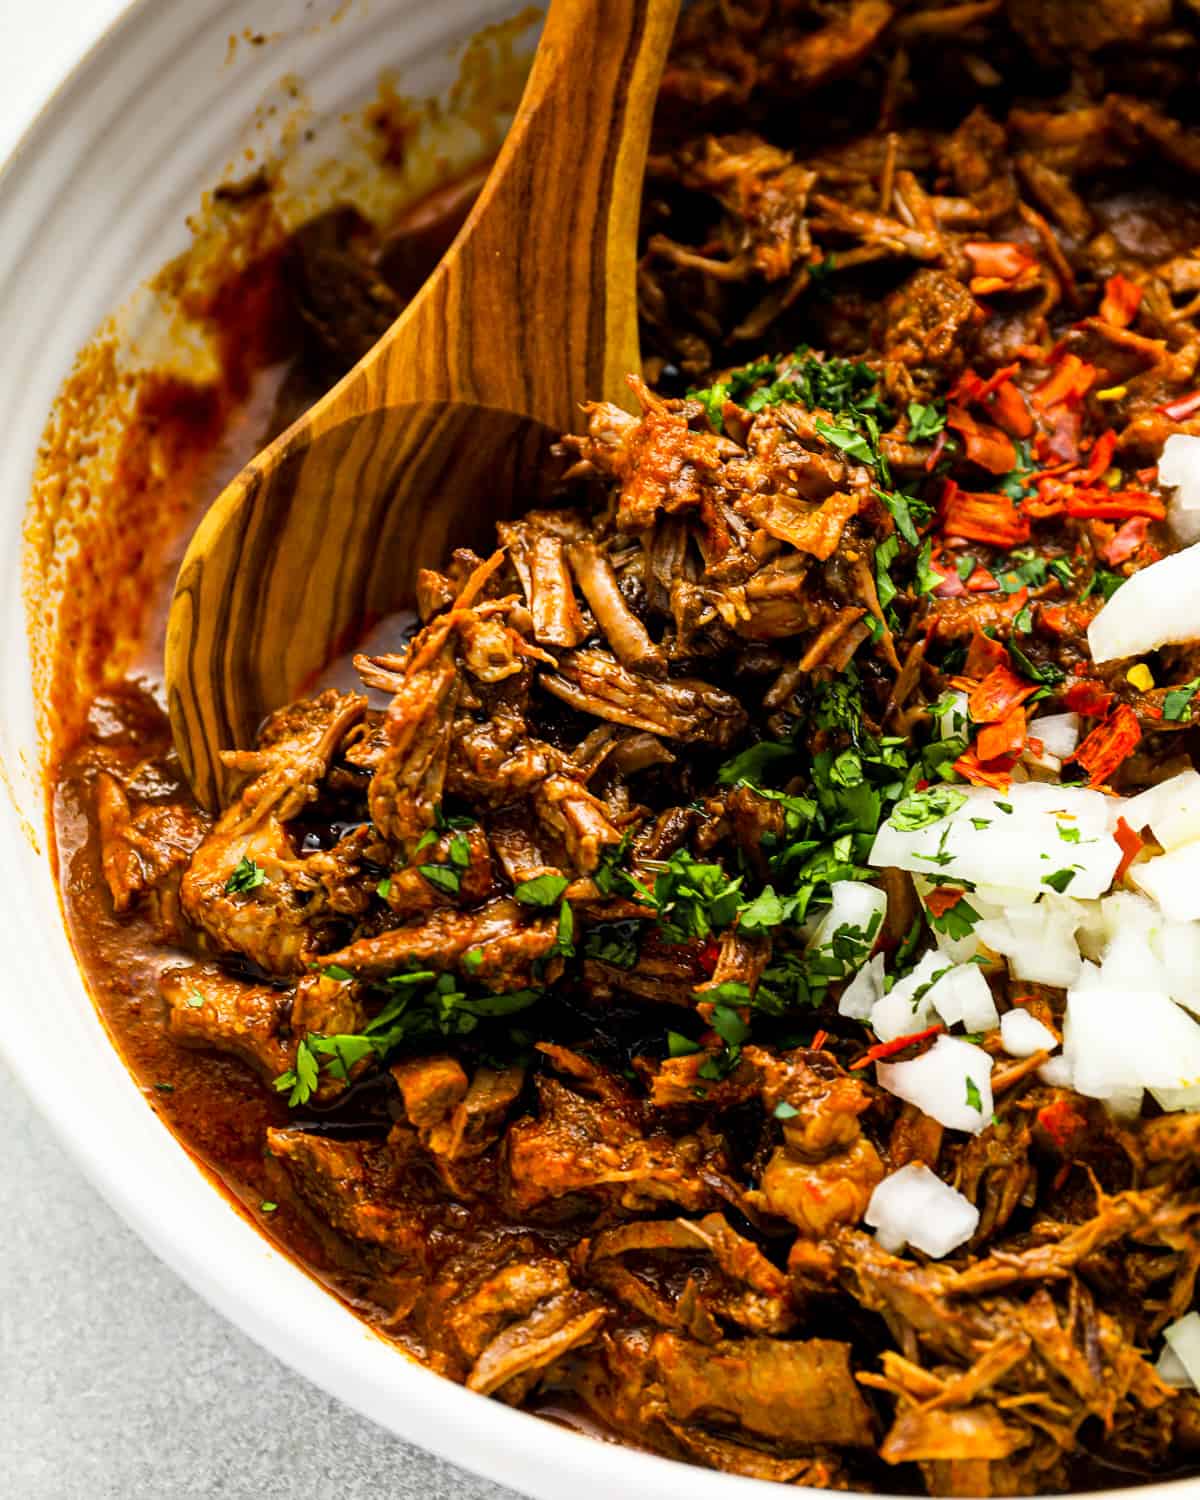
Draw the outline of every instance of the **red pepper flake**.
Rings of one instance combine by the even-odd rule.
[[[1137,311],[1143,296],[1142,288],[1118,272],[1108,278],[1099,313],[1101,319],[1113,326],[1123,328],[1129,325]]]
[[[1173,421],[1183,421],[1200,409],[1200,389],[1156,407],[1155,410]]]
[[[1037,691],[1037,685],[1026,681],[1015,672],[1005,660],[993,667],[970,695],[968,701],[968,713],[974,723],[987,724],[999,722],[1014,708],[1022,704]]]
[[[977,276],[998,279],[1005,282],[1015,280],[1037,262],[1026,249],[1012,242],[995,241],[991,242],[967,242],[963,248]]]
[[[1086,737],[1071,759],[1086,769],[1090,785],[1095,788],[1105,785],[1142,739],[1142,730],[1133,709],[1126,704],[1119,704],[1111,714]]]
[[[1044,411],[1059,404],[1080,400],[1092,386],[1098,373],[1095,366],[1087,364],[1074,354],[1066,352],[1057,362],[1051,376],[1031,394],[1034,407]]]
[[[1114,882],[1119,883],[1124,877],[1133,861],[1145,846],[1140,834],[1129,826],[1123,817],[1118,817],[1114,837],[1122,852],[1122,857],[1114,877]]]
[[[1114,696],[1098,679],[1082,678],[1072,684],[1063,695],[1063,705],[1066,710],[1088,717],[1102,717],[1107,714],[1114,700]]]
[[[715,970],[719,958],[720,950],[719,945],[715,939],[710,936],[697,953],[697,962],[700,967],[707,975],[711,976]]]
[[[997,790],[1007,789],[1011,780],[1011,773],[1017,761],[1017,756],[1007,756],[988,762],[982,760],[975,747],[971,747],[954,762],[954,769],[965,779],[975,785],[987,786]]]
[[[968,592],[997,591],[1000,586],[994,575],[981,565],[977,565],[965,583]]]
[[[1074,1095],[1067,1095],[1041,1108],[1037,1113],[1036,1122],[1061,1151],[1069,1151],[1077,1141],[1082,1140],[1090,1128],[1087,1106]]]
[[[1116,566],[1128,560],[1144,543],[1150,519],[1141,515],[1130,519],[1123,524],[1108,543],[1100,551],[1101,559],[1111,566]]]
[[[957,905],[964,895],[963,889],[959,887],[947,886],[938,886],[927,893],[926,900],[926,906],[931,916],[938,918]]]
[[[1085,489],[1075,487],[1065,498],[1066,515],[1083,519],[1122,519],[1133,516],[1143,516],[1153,520],[1165,519],[1166,509],[1162,500],[1146,491],[1137,489],[1111,491],[1104,488]]]
[[[997,387],[988,409],[998,427],[1013,437],[1020,439],[1026,438],[1032,433],[1034,424],[1024,396],[1011,380],[1006,380]]]
[[[1010,438],[997,428],[977,421],[965,408],[952,404],[947,409],[946,426],[959,433],[962,438],[967,459],[993,474],[1008,474],[1016,465],[1016,451]]]
[[[992,376],[985,380],[972,369],[966,369],[947,394],[947,401],[952,402],[983,402],[1020,370],[1020,364],[1015,362],[998,369]]]
[[[857,1071],[867,1067],[872,1063],[887,1059],[918,1043],[943,1032],[945,1027],[939,1024],[921,1031],[899,1037],[888,1042],[876,1043],[859,1059],[850,1065],[850,1071]]]
[[[1110,468],[1117,441],[1117,435],[1113,429],[1107,429],[1094,440],[1089,455],[1089,460],[1085,469],[1077,474],[1069,474],[1067,478],[1086,483],[1093,483],[1101,478]]]
[[[1073,624],[1072,613],[1063,605],[1047,605],[1043,604],[1039,611],[1038,623],[1055,635],[1064,636],[1071,632]]]
[[[937,574],[941,580],[933,592],[935,597],[945,599],[963,597],[966,593],[966,587],[953,565],[949,564],[939,557],[930,557],[930,569]]]
[[[1019,703],[1007,711],[1001,719],[982,728],[976,740],[975,750],[980,763],[990,765],[1002,758],[1019,756],[1024,748],[1026,739],[1026,711]]]
[[[1028,541],[1031,534],[1029,520],[1018,511],[1012,499],[1003,494],[973,493],[961,490],[954,481],[947,481],[942,500],[942,523],[946,534],[1008,549]]]
[[[1003,645],[998,641],[976,630],[972,638],[963,667],[963,676],[973,679],[977,682],[986,677],[995,666],[1008,661],[1008,655]]]

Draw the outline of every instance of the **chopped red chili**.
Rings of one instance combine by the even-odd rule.
[[[1142,288],[1119,273],[1108,278],[1105,285],[1105,293],[1099,311],[1100,318],[1113,326],[1126,328],[1137,312],[1143,296]]]
[[[1029,540],[1031,533],[1029,521],[1017,508],[1012,499],[1004,494],[964,492],[952,481],[947,481],[942,500],[942,523],[946,534],[1008,549]]]
[[[968,713],[973,722],[980,724],[998,723],[1014,708],[1024,703],[1037,689],[1037,685],[1026,680],[1013,671],[1006,660],[993,667],[970,695],[968,701]]]
[[[1122,857],[1114,877],[1114,883],[1120,883],[1133,861],[1145,846],[1144,842],[1139,833],[1130,826],[1123,817],[1118,817],[1114,837],[1122,852]]]
[[[1104,786],[1141,741],[1142,731],[1133,709],[1126,704],[1119,704],[1109,717],[1089,734],[1071,758],[1088,772],[1090,786],[1097,787]]]

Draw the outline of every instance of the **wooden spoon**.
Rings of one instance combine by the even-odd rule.
[[[165,665],[170,721],[182,764],[201,805],[218,807],[226,778],[219,752],[249,745],[265,713],[295,698],[329,662],[375,620],[413,602],[417,569],[440,565],[453,547],[487,540],[493,521],[536,498],[548,440],[575,426],[586,398],[629,402],[623,375],[639,368],[635,283],[637,223],[653,104],[680,0],[553,0],[517,117],[480,197],[450,250],[392,328],[340,383],[243,470],[215,501],[194,535],[181,567],[168,619]]]

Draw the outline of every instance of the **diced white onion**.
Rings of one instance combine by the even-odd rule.
[[[1093,661],[1099,662],[1144,655],[1167,644],[1188,642],[1200,638],[1200,546],[1191,545],[1134,573],[1101,608],[1088,627],[1088,641]]]
[[[1122,855],[1111,833],[1124,801],[1084,788],[1027,782],[1013,784],[1004,794],[984,788],[965,789],[963,804],[947,817],[915,830],[898,830],[889,819],[881,825],[868,859],[876,867],[892,866],[935,879],[1011,888],[1017,900],[1047,894],[1046,877],[1070,869],[1069,895],[1078,898],[1096,898],[1108,890]],[[1063,831],[1080,835],[1076,843],[1063,838]]]
[[[1200,773],[1193,769],[1188,769],[1128,799],[1122,814],[1128,826],[1138,832],[1148,826],[1159,844],[1168,851],[1200,838]]]
[[[1200,1313],[1192,1311],[1170,1324],[1164,1330],[1165,1344],[1185,1372],[1191,1385],[1200,1389]]]
[[[1041,740],[1045,750],[1051,755],[1063,760],[1072,755],[1078,744],[1080,723],[1079,714],[1067,713],[1041,716],[1028,722],[1028,732],[1030,736]]]
[[[1053,1032],[1034,1016],[1020,1007],[1015,1007],[1000,1018],[1001,1038],[1005,1051],[1014,1058],[1023,1058],[1031,1056],[1040,1051],[1057,1049],[1058,1042]]]
[[[877,1238],[882,1248],[895,1255],[909,1243],[933,1258],[941,1258],[970,1239],[978,1226],[979,1211],[966,1197],[947,1184],[923,1163],[912,1163],[887,1176],[874,1189],[865,1212],[865,1222],[877,1231]]]
[[[929,986],[939,974],[949,972],[953,966],[938,950],[932,950],[921,957],[910,973],[896,982],[891,991],[876,1003],[870,1014],[870,1024],[879,1040],[887,1042],[924,1029],[933,1023],[933,1010],[929,995]]]
[[[832,947],[835,936],[841,928],[847,927],[860,930],[864,935],[873,928],[877,934],[886,913],[887,901],[885,892],[879,888],[861,881],[834,881],[831,885],[832,903],[815,930],[809,945],[813,949]],[[873,938],[865,940],[868,948],[873,945]]]
[[[844,990],[839,1001],[838,1011],[841,1016],[864,1022],[870,1019],[874,1007],[883,996],[883,985],[885,970],[884,954],[877,954],[863,965]]]
[[[1200,439],[1186,434],[1171,434],[1164,445],[1158,468],[1159,481],[1164,486],[1175,487],[1176,491],[1168,506],[1168,522],[1178,538],[1187,545],[1200,540]]]
[[[1200,1083],[1195,1086],[1175,1089],[1165,1088],[1151,1088],[1149,1092],[1162,1109],[1167,1113],[1178,1112],[1194,1112],[1200,1109]]]
[[[991,1083],[992,1058],[983,1049],[960,1039],[941,1035],[931,1049],[915,1060],[877,1064],[877,1081],[881,1087],[916,1107],[946,1127],[978,1134],[991,1122],[994,1107]]]
[[[1038,1069],[1038,1078],[1049,1086],[1067,1088],[1072,1087],[1072,1075],[1070,1063],[1060,1054],[1051,1058]]]
[[[1006,907],[1002,918],[982,921],[975,928],[979,941],[1008,958],[1012,975],[1020,981],[1042,983],[1069,988],[1078,978],[1081,961],[1074,934],[1082,919],[1079,903],[1056,898],[1048,891],[1040,902]]]
[[[1085,971],[1084,982],[1069,992],[1064,1030],[1063,1054],[1070,1068],[1072,1085],[1080,1094],[1105,1100],[1115,1109],[1130,1113],[1146,1088],[1158,1091],[1191,1089],[1200,1083],[1200,1025],[1161,991],[1113,986],[1102,970],[1094,978]]]
[[[1136,885],[1156,903],[1166,917],[1174,921],[1194,921],[1200,918],[1200,841],[1195,841],[1131,866],[1130,876]]]
[[[960,1023],[970,1032],[988,1032],[999,1024],[999,1015],[988,983],[977,964],[968,963],[956,966],[934,983],[929,992],[929,1001],[941,1019],[948,1027]]]

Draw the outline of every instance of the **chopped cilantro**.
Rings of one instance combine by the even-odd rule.
[[[919,595],[931,593],[942,583],[942,576],[932,567],[932,539],[926,538],[921,547],[917,559],[916,579],[917,591]]]
[[[1076,873],[1075,868],[1064,868],[1042,878],[1041,883],[1053,889],[1059,893],[1063,893],[1073,880]]]
[[[1073,827],[1060,824],[1056,824],[1059,838],[1065,842],[1076,844],[1080,842],[1081,835],[1078,827]]]
[[[980,919],[980,913],[962,896],[954,905],[947,908],[938,916],[930,915],[930,924],[937,931],[955,940],[967,937]]]
[[[743,782],[756,786],[760,784],[766,771],[784,761],[795,759],[797,752],[795,746],[789,742],[765,740],[749,747],[721,765],[717,773],[717,780],[720,785],[731,786]]]
[[[693,1055],[701,1051],[699,1044],[686,1036],[674,1030],[668,1030],[667,1035],[668,1053],[671,1058]]]
[[[390,874],[378,881],[376,888],[376,894],[385,901],[389,900],[392,884],[392,877]]]
[[[1190,722],[1192,717],[1192,701],[1200,687],[1200,676],[1167,692],[1163,700],[1162,709],[1164,719],[1175,722]]]
[[[458,869],[444,865],[419,865],[417,870],[432,886],[446,894],[453,895],[458,894],[461,886],[461,875]]]
[[[259,1206],[260,1211],[268,1214],[277,1211],[278,1204],[264,1199]]]
[[[228,895],[244,893],[251,891],[263,885],[267,881],[265,871],[247,856],[243,856],[225,883],[224,892]]]
[[[909,427],[908,436],[909,441],[915,444],[930,440],[938,435],[945,427],[945,414],[933,404],[910,402],[907,407],[907,414]]]
[[[449,863],[461,870],[467,869],[471,861],[471,854],[470,843],[462,832],[454,832],[450,840],[448,850]]]
[[[983,1113],[982,1095],[977,1083],[968,1075],[965,1080],[966,1089],[965,1094],[965,1100],[968,1106],[980,1113]]]
[[[781,1100],[776,1105],[773,1111],[774,1118],[781,1120],[785,1120],[793,1118],[797,1116],[799,1112],[797,1108],[785,1100]]]
[[[948,785],[939,785],[922,792],[916,792],[896,804],[889,820],[892,826],[901,831],[914,831],[935,823],[949,816],[967,802],[966,793],[959,788]]]
[[[351,981],[354,977],[351,972],[339,965],[330,964],[320,970],[322,977],[339,982]]]
[[[998,810],[1006,814],[1012,814],[1014,811],[1013,805],[1009,802],[997,800],[994,804]]]
[[[584,939],[583,950],[584,956],[623,969],[629,969],[635,966],[639,958],[642,924],[635,920],[599,924],[589,930]]]
[[[550,874],[545,874],[519,884],[515,887],[514,894],[519,903],[540,908],[551,908],[558,904],[570,883],[569,877]]]

